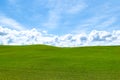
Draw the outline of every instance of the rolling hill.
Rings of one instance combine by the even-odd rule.
[[[102,46],[86,47],[66,48],[62,48],[49,46],[41,45],[30,45],[28,46],[0,46],[0,80],[120,80],[120,46]]]

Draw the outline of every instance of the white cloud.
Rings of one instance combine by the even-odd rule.
[[[116,17],[112,17],[112,18],[107,19],[109,20],[103,21],[103,23],[101,23],[96,27],[108,27],[115,23],[117,19]]]
[[[46,22],[42,25],[50,29],[53,29],[57,27],[59,22],[60,17],[59,13],[52,11],[49,12],[49,17],[47,21],[48,22]]]
[[[74,5],[70,7],[71,8],[67,10],[68,13],[73,14],[79,13],[81,11],[87,7],[88,6],[84,3],[81,3]]]
[[[24,29],[23,25],[22,25],[15,20],[11,18],[9,18],[5,16],[1,15],[3,16],[0,16],[0,25],[6,26],[9,27],[19,30],[23,30]]]
[[[24,31],[24,30],[19,31],[15,30],[13,30],[6,28],[0,27],[0,44],[3,45],[21,45],[38,44],[44,44],[57,46],[64,47],[68,47],[81,46],[85,46],[102,45],[120,45],[120,30],[114,31],[110,33],[111,32],[103,31],[98,31],[94,30],[88,34],[84,33],[76,34],[67,34],[62,36],[58,36],[49,34],[44,31],[37,31],[36,29],[28,30]]]
[[[119,26],[118,22],[119,18],[118,17],[120,16],[119,12],[120,8],[118,5],[112,4],[112,3],[108,1],[109,2],[106,2],[94,7],[95,6],[90,7],[92,6],[88,4],[88,6],[86,10],[88,12],[88,16],[86,15],[84,19],[83,17],[83,20],[80,20],[79,24],[76,25],[74,31],[74,32],[78,32],[82,30],[81,29],[85,31],[90,31],[94,29],[101,30],[115,30],[113,29],[118,28],[119,30]],[[115,25],[118,24],[118,26]],[[86,17],[87,16],[87,19]]]
[[[64,15],[67,15],[65,14],[70,15],[76,15],[74,14],[78,13],[87,7],[87,6],[83,1],[79,0],[80,1],[76,0],[71,0],[73,1],[65,0],[48,0],[48,2],[46,6],[47,6],[49,10],[48,13],[48,18],[43,24],[43,26],[51,29],[55,29],[55,28],[59,27],[60,22],[63,17],[64,19]]]

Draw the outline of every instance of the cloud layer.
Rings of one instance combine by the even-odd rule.
[[[120,30],[116,30],[111,32],[112,33],[105,31],[100,31],[94,30],[92,31],[88,34],[84,33],[76,34],[68,34],[60,36],[49,34],[45,31],[39,31],[35,29],[27,30],[24,31],[24,30],[19,31],[15,30],[14,30],[7,28],[0,27],[0,44],[3,45],[22,45],[39,44],[44,44],[56,46],[63,47],[72,47],[83,46],[87,46],[104,45],[120,45]]]

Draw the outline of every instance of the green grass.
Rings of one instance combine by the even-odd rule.
[[[48,46],[40,45],[35,45],[31,46],[0,46],[0,80],[120,80],[120,46],[115,46],[94,47],[90,47],[70,48],[60,48]]]

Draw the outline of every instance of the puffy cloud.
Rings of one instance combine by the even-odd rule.
[[[6,28],[0,27],[0,44],[3,45],[22,45],[39,44],[44,44],[63,47],[68,47],[83,46],[87,46],[104,45],[120,45],[120,30],[112,31],[111,33],[106,31],[98,31],[94,30],[92,31],[88,34],[84,33],[76,34],[68,34],[60,36],[49,34],[45,31],[39,31],[35,29],[28,30],[22,31],[23,30],[19,31]]]

